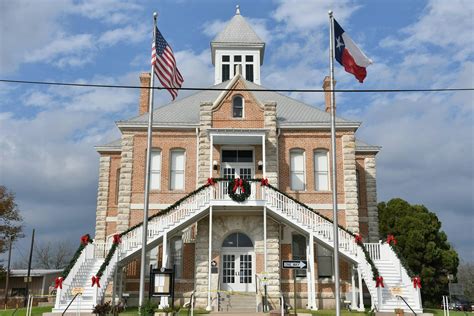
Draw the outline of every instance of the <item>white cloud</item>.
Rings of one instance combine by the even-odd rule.
[[[279,0],[277,9],[273,13],[273,18],[278,21],[284,23],[289,30],[292,31],[307,33],[318,30],[323,26],[329,24],[328,11],[333,9],[336,19],[339,21],[343,21],[360,7],[353,1],[348,0],[340,1],[324,1],[320,0],[316,1],[286,0]]]
[[[97,41],[99,45],[112,46],[122,42],[136,43],[141,41],[145,39],[149,34],[145,25],[141,24],[142,25],[128,25],[124,27],[120,28],[113,29],[105,32],[101,34]]]
[[[94,0],[83,0],[70,8],[70,14],[78,14],[92,19],[96,19],[103,22],[111,24],[121,24],[133,21],[136,16],[135,14],[141,11],[143,9],[140,5],[127,0],[102,0],[98,1]]]

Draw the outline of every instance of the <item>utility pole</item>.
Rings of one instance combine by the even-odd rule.
[[[31,243],[30,251],[29,256],[28,268],[26,282],[25,304],[25,308],[26,306],[29,293],[29,289],[30,275],[32,258],[33,250],[34,243],[35,229],[33,229]]]
[[[13,238],[14,237],[10,236],[9,245],[9,249],[7,266],[6,277],[5,292],[5,296],[4,307],[6,311],[8,304],[8,293],[9,285],[10,267],[11,258],[12,244]]]

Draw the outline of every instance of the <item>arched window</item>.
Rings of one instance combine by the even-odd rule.
[[[232,103],[233,117],[236,118],[242,118],[243,116],[243,100],[242,96],[235,96],[233,99]]]
[[[222,247],[253,247],[253,244],[251,240],[246,234],[242,233],[233,233],[226,237],[222,245]]]

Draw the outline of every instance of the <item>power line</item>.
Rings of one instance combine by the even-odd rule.
[[[446,88],[424,89],[336,89],[332,90],[314,89],[240,89],[218,88],[187,87],[183,87],[178,89],[184,91],[233,91],[272,92],[291,92],[314,93],[329,92],[360,93],[385,93],[408,92],[441,92],[464,91],[474,91],[474,88]],[[129,85],[116,85],[96,84],[74,83],[61,82],[39,81],[14,80],[10,79],[0,79],[0,82],[10,83],[29,84],[43,85],[62,86],[84,87],[107,88],[132,89],[150,89],[161,90],[166,89],[163,87],[145,87]]]

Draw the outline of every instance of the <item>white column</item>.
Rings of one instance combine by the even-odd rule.
[[[308,263],[306,268],[307,280],[307,301],[308,309],[313,309],[313,305],[312,298],[313,297],[312,290],[312,285],[311,268],[309,264],[311,260],[310,241],[310,237],[312,236],[307,236],[306,241],[306,255],[307,263]]]
[[[162,264],[161,268],[167,268],[168,265],[169,249],[167,234],[165,230],[163,237],[162,250]],[[160,308],[164,308],[169,306],[169,302],[168,297],[162,297],[160,301],[159,309]]]
[[[264,230],[263,232],[264,236],[263,235],[264,243],[264,272],[266,275],[267,271],[267,208],[268,207],[264,206],[263,214]]]
[[[358,284],[359,298],[359,302],[358,311],[364,311],[365,309],[363,299],[363,292],[362,279],[360,267],[357,267],[358,279]]]
[[[312,310],[318,310],[318,308],[316,300],[316,278],[315,261],[314,240],[314,236],[311,232],[310,235],[310,257],[309,264],[311,275],[311,284],[312,298],[311,296],[312,302]]]
[[[211,311],[212,310],[211,303],[211,278],[212,258],[212,222],[213,208],[214,207],[210,206],[209,215],[209,232],[208,253],[208,300],[206,309],[207,311]],[[211,143],[212,145],[212,140]]]
[[[351,268],[351,287],[352,295],[351,310],[356,310],[357,308],[357,297],[356,293],[355,276],[355,267],[354,264]]]

